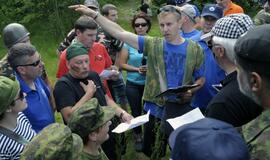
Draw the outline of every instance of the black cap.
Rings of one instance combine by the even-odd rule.
[[[266,24],[264,25],[258,26],[254,28],[249,30],[243,37],[240,37],[236,43],[235,47],[235,51],[236,57],[238,62],[243,61],[241,62],[245,61],[245,63],[238,63],[241,65],[245,64],[249,66],[250,67],[245,69],[257,70],[260,69],[260,71],[266,72],[269,76],[270,75],[270,71],[269,71],[264,67],[269,66],[270,68],[270,54],[269,50],[270,44],[270,24]],[[244,67],[248,67],[246,66],[241,66]]]

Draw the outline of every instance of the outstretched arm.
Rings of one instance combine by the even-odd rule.
[[[112,36],[128,44],[137,49],[138,49],[138,36],[135,34],[124,30],[122,27],[115,23],[109,20],[95,11],[83,5],[73,5],[68,7],[75,10],[93,18],[102,28]]]

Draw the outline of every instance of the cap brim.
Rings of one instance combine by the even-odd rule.
[[[200,38],[202,39],[200,40],[204,40],[209,38],[214,35],[213,32],[211,32],[211,31],[207,33],[202,35]]]
[[[222,17],[218,17],[216,14],[210,13],[202,13],[201,15],[202,17],[206,16],[210,16],[216,18],[216,19],[220,19]]]
[[[105,123],[113,118],[115,114],[115,110],[110,106],[101,106],[101,110],[102,109],[104,113],[104,116],[103,116],[101,121],[103,122],[100,124],[105,124]]]
[[[82,140],[79,135],[72,133],[73,141],[73,151],[72,155],[73,159],[79,159],[81,154],[83,150],[83,144]]]

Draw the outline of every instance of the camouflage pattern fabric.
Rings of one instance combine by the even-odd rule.
[[[269,160],[270,158],[270,114],[270,110],[266,110],[268,111],[265,111],[259,116],[255,119],[242,127],[243,134],[246,141],[249,147],[251,156],[251,160]]]
[[[103,41],[100,42],[106,47],[106,48],[108,52],[110,57],[111,57],[113,63],[115,63],[117,53],[121,50],[124,44],[123,42],[117,39],[116,39],[103,30],[100,26],[98,29],[98,32],[96,41],[99,42],[100,39],[103,35]]]
[[[15,76],[13,70],[7,61],[7,55],[5,55],[0,61],[0,76],[4,76],[10,78],[15,78]]]
[[[254,24],[257,25],[270,24],[270,13],[265,11],[266,10],[261,10],[261,12],[260,10],[254,18]]]
[[[82,152],[83,147],[83,143],[81,139],[78,135],[72,133],[70,129],[66,126],[62,124],[55,123],[50,125],[45,128],[35,137],[32,140],[29,144],[27,144],[21,155],[21,160],[72,160],[79,159],[80,156]]]
[[[69,47],[73,40],[73,38],[74,40],[76,36],[75,29],[72,29],[67,35],[65,38],[60,44],[57,49],[58,54],[60,55],[65,49]]]
[[[165,66],[163,52],[163,38],[151,37],[146,37],[145,39],[144,52],[144,56],[147,56],[147,67],[145,87],[143,96],[143,100],[153,102],[161,106],[165,105],[164,104],[164,99],[160,98],[156,98],[155,96],[166,90],[167,90],[167,83],[165,71]],[[191,84],[193,79],[192,75],[194,70],[197,69],[203,64],[204,60],[204,56],[202,48],[196,43],[191,40],[188,40],[187,54],[186,61],[185,70],[184,68],[183,84]]]
[[[97,99],[96,98],[92,98],[92,99],[88,101],[79,108],[72,114],[68,123],[68,125],[72,131],[72,132],[77,134],[81,136],[82,138],[90,134],[90,133],[94,131],[105,124],[106,122],[110,120],[114,117],[115,113],[113,108],[109,106],[100,106]]]

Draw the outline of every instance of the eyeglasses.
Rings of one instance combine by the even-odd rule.
[[[174,7],[175,6],[169,5],[167,5],[163,7],[158,10],[158,14],[160,14],[162,12],[175,12],[179,14],[181,17],[181,12]]]
[[[145,23],[136,23],[135,22],[134,27],[141,27],[139,26],[144,27],[145,27],[149,24]]]
[[[23,101],[25,97],[25,95],[21,90],[19,93],[19,97],[15,99],[14,98],[14,102],[19,101],[17,100]]]
[[[22,66],[31,66],[35,67],[39,65],[41,61],[40,59],[30,64],[26,64],[18,65],[15,67]]]

